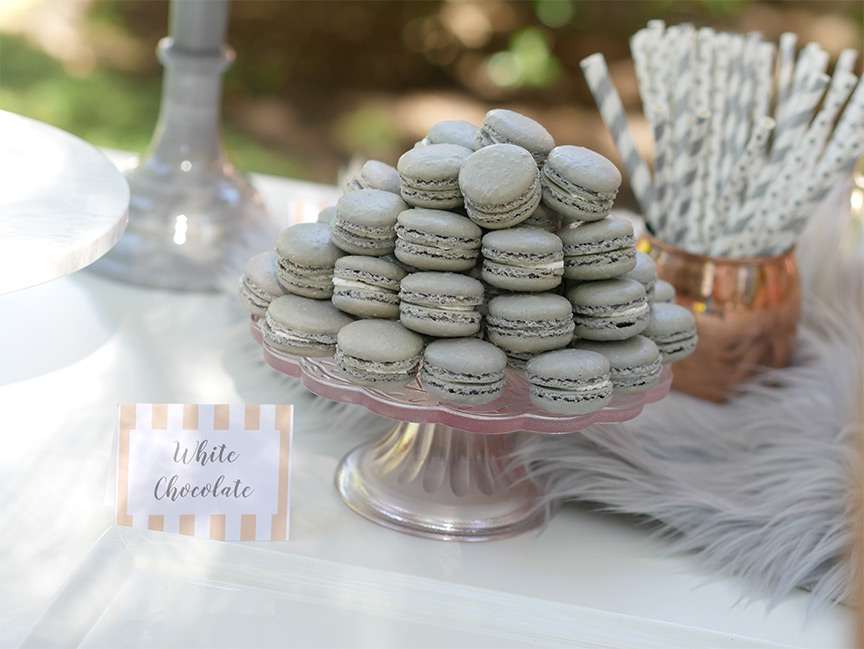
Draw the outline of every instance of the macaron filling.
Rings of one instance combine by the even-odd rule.
[[[266,313],[262,328],[262,335],[264,340],[273,347],[280,350],[319,355],[328,355],[334,352],[336,344],[336,334],[320,333],[310,333],[289,327],[275,320],[270,313]]]
[[[416,373],[423,354],[418,354],[405,359],[401,359],[393,361],[380,361],[361,358],[345,353],[342,349],[337,348],[334,357],[341,370],[356,382],[373,383],[389,383],[398,382],[403,383],[409,381]]]
[[[547,194],[547,199],[551,198],[569,208],[575,209],[593,215],[607,214],[611,209],[618,190],[603,192],[592,190],[569,181],[552,169],[549,164],[543,167],[542,178],[543,189]]]

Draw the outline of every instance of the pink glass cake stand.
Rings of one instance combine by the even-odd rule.
[[[551,514],[554,504],[547,499],[542,485],[529,477],[528,467],[510,457],[524,433],[564,434],[577,432],[593,424],[625,422],[637,416],[646,404],[660,400],[668,393],[673,376],[669,366],[665,366],[658,386],[638,395],[616,395],[605,409],[585,415],[569,416],[549,414],[535,407],[528,398],[528,385],[523,372],[508,369],[504,392],[498,400],[481,406],[460,407],[442,403],[428,396],[416,379],[404,387],[384,391],[354,384],[343,376],[333,358],[305,358],[275,350],[263,342],[259,325],[253,316],[250,333],[262,347],[265,361],[274,369],[300,379],[306,388],[317,395],[339,402],[358,404],[377,414],[398,421],[381,439],[358,446],[341,461],[336,476],[336,487],[345,503],[359,514],[383,526],[417,536],[446,540],[477,541],[505,538],[543,526]]]

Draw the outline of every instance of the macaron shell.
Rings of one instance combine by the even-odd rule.
[[[613,383],[614,394],[634,394],[643,392],[655,386],[659,381],[662,371],[661,355],[656,345],[649,339],[640,335],[620,341],[600,341],[576,340],[571,344],[571,348],[597,352],[605,356],[610,363],[610,376]]]
[[[331,268],[340,257],[346,254],[330,241],[330,228],[327,223],[315,223],[302,223],[291,226],[281,231],[276,241],[276,257],[289,259],[296,264],[304,265],[314,268]]]
[[[538,165],[543,163],[551,150],[556,146],[554,140],[547,130],[538,122],[529,117],[508,109],[492,109],[486,115],[480,128],[474,140],[474,148],[477,149],[499,143],[509,143],[525,148],[534,158]]]
[[[557,147],[550,152],[546,164],[552,169],[563,179],[590,191],[602,194],[616,194],[622,182],[622,175],[616,166],[602,155],[590,149],[583,147],[567,145]]]
[[[527,219],[536,209],[540,199],[539,171],[533,158],[527,151],[518,146],[507,144],[496,144],[476,151],[470,155],[463,165],[459,175],[459,184],[465,199],[466,210],[470,219],[484,228],[495,229],[509,227]]]
[[[608,405],[612,395],[612,384],[609,378],[609,362],[603,355],[590,351],[568,349],[549,352],[534,357],[526,363],[525,373],[530,385],[530,401],[548,412],[571,415],[585,414],[599,410]]]
[[[412,359],[423,351],[423,339],[397,322],[386,320],[365,319],[352,322],[339,330],[338,337],[338,345],[342,352],[358,359],[387,363],[391,363]]]
[[[674,303],[676,296],[676,289],[670,282],[660,279],[659,278],[655,284],[653,298],[655,303]]]
[[[696,347],[698,340],[695,318],[691,311],[680,305],[667,303],[656,303],[652,305],[650,321],[643,332],[644,335],[654,341],[661,353],[664,364],[682,360],[692,354]]]
[[[430,128],[427,135],[424,139],[424,144],[431,144],[448,143],[463,146],[473,151],[473,142],[476,135],[479,130],[479,127],[466,121],[458,120],[451,121],[443,121],[433,124]]]
[[[433,342],[426,348],[420,374],[420,380],[429,395],[439,400],[456,405],[481,405],[497,399],[502,393],[505,382],[507,358],[505,354],[491,343],[474,338],[460,338],[451,340],[440,340]]]

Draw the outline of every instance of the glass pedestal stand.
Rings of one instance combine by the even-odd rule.
[[[605,409],[585,415],[571,416],[549,414],[535,407],[528,398],[528,384],[521,370],[508,370],[504,392],[498,400],[480,406],[460,407],[437,402],[425,393],[418,381],[387,392],[351,383],[340,372],[333,358],[304,358],[280,352],[263,343],[256,318],[252,318],[251,335],[262,346],[265,361],[277,371],[299,378],[309,391],[332,400],[362,405],[374,413],[399,421],[382,439],[361,445],[344,457],[337,471],[336,485],[343,500],[356,512],[380,525],[413,535],[442,540],[478,541],[505,538],[541,527],[548,520],[554,506],[546,497],[544,486],[531,479],[527,467],[511,457],[522,433],[560,434],[575,433],[593,424],[624,422],[638,415],[646,404],[660,400],[668,393],[673,376],[667,365],[657,386],[638,395],[616,395]]]

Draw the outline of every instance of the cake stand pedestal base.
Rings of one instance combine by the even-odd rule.
[[[416,536],[444,540],[481,541],[511,537],[543,526],[550,517],[552,508],[541,485],[529,478],[526,467],[509,457],[517,444],[520,433],[476,434],[440,424],[400,422],[382,438],[356,448],[343,459],[337,471],[336,486],[342,498],[355,512],[383,526]]]

